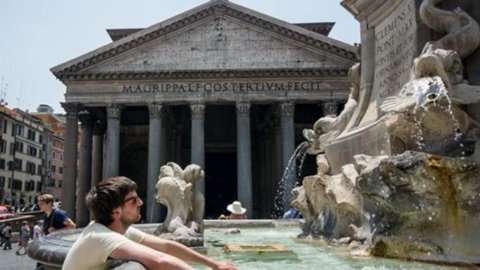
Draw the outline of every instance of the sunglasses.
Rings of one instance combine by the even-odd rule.
[[[128,203],[128,202],[133,200],[134,204],[138,204],[138,203],[140,199],[138,195],[135,195],[129,198],[127,198],[124,200],[124,204]]]

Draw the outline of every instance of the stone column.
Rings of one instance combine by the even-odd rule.
[[[108,177],[118,176],[119,172],[119,158],[120,136],[120,120],[122,107],[118,104],[112,104],[107,107],[107,139],[105,164],[105,174],[104,178],[110,178]]]
[[[251,160],[251,150],[250,127],[250,103],[246,102],[237,102],[236,106],[237,118],[237,180],[238,200],[243,204],[244,204],[247,210],[247,217],[251,219],[253,210],[252,193],[252,183]]]
[[[92,173],[91,186],[94,186],[103,179],[103,149],[104,147],[103,138],[105,130],[105,122],[98,120],[93,123],[92,153]]]
[[[148,180],[147,187],[146,210],[147,215],[146,220],[150,223],[155,223],[160,222],[161,212],[160,204],[155,201],[156,190],[155,186],[157,181],[162,160],[162,135],[164,135],[162,121],[162,105],[153,103],[148,105],[149,113],[150,117],[149,122],[149,133],[148,156]]]
[[[193,103],[190,105],[191,111],[191,163],[199,165],[203,169],[205,169],[205,149],[204,126],[204,118],[205,104],[201,103]],[[196,186],[197,189],[205,195],[205,181],[200,181]]]
[[[338,113],[338,109],[339,105],[338,102],[334,101],[324,101],[326,102],[322,102],[322,111],[324,116],[329,115],[333,115],[331,114],[337,115]]]
[[[90,113],[87,111],[81,111],[78,115],[81,122],[80,129],[79,165],[77,185],[76,208],[76,223],[78,227],[85,227],[89,222],[90,218],[88,209],[85,203],[85,197],[91,187],[92,156],[92,122]]]
[[[295,148],[294,125],[294,108],[295,104],[290,102],[280,103],[281,121],[281,129],[282,151],[282,165],[284,170],[290,170],[284,175],[288,178],[282,179],[284,182],[283,205],[285,210],[290,208],[291,193],[290,195],[291,190],[295,187],[296,175],[295,168],[295,164],[290,164],[290,168],[288,163],[294,152]]]
[[[66,112],[66,127],[65,142],[63,166],[64,170],[63,173],[62,198],[62,207],[70,216],[72,220],[76,220],[75,199],[77,164],[77,155],[78,133],[78,117],[77,115],[80,109],[80,105],[77,103],[60,103]]]

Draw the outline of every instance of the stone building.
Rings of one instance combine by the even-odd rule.
[[[42,120],[44,123],[52,132],[46,137],[47,143],[45,150],[45,165],[46,177],[44,191],[53,195],[57,199],[61,198],[63,179],[63,151],[65,142],[64,138],[65,134],[65,116],[61,114],[55,114],[53,110],[49,105],[42,104],[37,107],[37,112],[32,114]]]
[[[224,211],[226,204],[239,199],[248,209],[249,217],[260,218],[269,217],[278,183],[285,167],[297,144],[302,141],[301,130],[323,115],[340,112],[349,92],[348,70],[357,60],[353,46],[327,37],[333,23],[292,24],[235,4],[225,0],[213,0],[145,29],[125,29],[107,30],[112,38],[111,43],[52,68],[53,74],[67,86],[63,106],[67,113],[66,140],[64,162],[63,207],[77,218],[77,223],[84,224],[88,218],[83,199],[90,186],[103,178],[118,175],[128,176],[138,183],[140,196],[144,199],[148,213],[147,221],[159,221],[154,187],[161,164],[172,161],[184,166],[194,162],[205,169],[206,179],[200,188],[206,195],[206,217],[215,217]]]
[[[0,106],[0,135],[1,139],[0,152],[0,202],[18,207],[36,203],[36,197],[43,191],[44,181],[46,176],[46,172],[44,164],[45,156],[45,150],[48,143],[47,137],[52,133],[44,124],[40,119],[26,112],[16,109],[12,110],[4,106]]]

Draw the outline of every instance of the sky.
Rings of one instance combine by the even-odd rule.
[[[48,104],[58,113],[65,113],[60,104],[64,99],[66,88],[50,71],[51,68],[112,42],[105,29],[126,28],[145,28],[174,16],[209,1],[210,0],[0,0],[0,102],[6,103],[9,108],[18,108],[34,112],[39,104]],[[340,5],[341,0],[231,0],[237,4],[290,23],[336,22],[329,37],[352,45],[360,41],[360,26],[351,14]]]

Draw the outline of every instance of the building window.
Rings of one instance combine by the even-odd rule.
[[[14,178],[13,184],[13,188],[11,189],[21,191],[23,186],[23,184],[21,180],[15,179]]]
[[[0,159],[0,169],[5,169],[5,159]]]
[[[27,134],[27,138],[30,140],[35,141],[36,134],[35,131],[29,129]]]
[[[7,151],[7,144],[6,140],[2,139],[1,141],[0,150],[1,153],[6,153]]]
[[[16,136],[25,137],[23,136],[24,132],[24,126],[17,125],[13,124],[12,127],[12,136]]]
[[[21,159],[15,158],[14,161],[14,170],[22,171],[23,165],[23,161]]]
[[[39,143],[43,143],[43,135],[40,134],[39,137]]]
[[[8,121],[6,120],[4,120],[3,131],[4,134],[8,133],[7,132]]]
[[[29,180],[29,181],[25,183],[25,191],[34,191],[35,189],[35,181],[33,180]]]
[[[11,189],[12,183],[12,179],[10,178],[8,178],[8,187],[6,188]]]
[[[29,162],[27,160],[26,167],[26,172],[30,174],[34,175],[36,170],[36,166],[35,163]]]
[[[59,167],[59,173],[62,174],[63,174],[63,167]]]
[[[36,147],[28,146],[27,149],[27,154],[31,156],[36,157],[37,155],[37,149]]]
[[[10,149],[9,154],[12,155],[14,154],[14,148],[15,150],[14,143],[10,143]]]
[[[23,153],[23,150],[24,146],[23,142],[15,142],[14,147],[15,147],[15,151],[18,152]]]
[[[54,165],[51,166],[51,170],[54,174],[56,171],[56,166]]]
[[[43,166],[42,165],[38,165],[37,169],[37,173],[38,175],[42,175],[43,173]]]
[[[41,182],[37,182],[37,186],[36,190],[37,192],[41,192],[42,190],[42,183]]]
[[[0,176],[0,187],[3,188],[5,187],[5,177],[4,176]]]
[[[62,180],[58,180],[58,187],[61,188],[62,188],[63,181]]]

